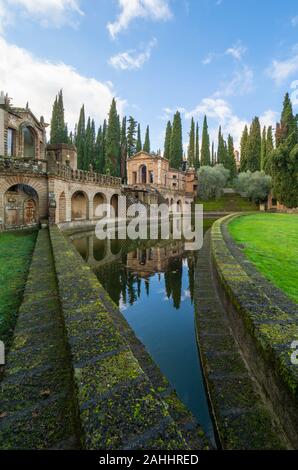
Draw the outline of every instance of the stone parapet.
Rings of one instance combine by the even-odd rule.
[[[291,362],[292,349],[291,345],[294,340],[298,340],[298,306],[281,291],[265,279],[244,256],[233,241],[227,230],[227,225],[232,218],[242,215],[238,214],[233,216],[228,216],[215,222],[212,228],[212,256],[216,274],[226,308],[229,314],[233,331],[239,343],[244,356],[266,396],[270,398],[273,408],[294,448],[298,447],[298,367]]]

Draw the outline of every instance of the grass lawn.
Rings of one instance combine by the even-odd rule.
[[[197,200],[197,203],[202,203],[204,206],[204,212],[235,212],[250,211],[254,211],[259,210],[259,206],[251,202],[246,198],[244,198],[237,194],[227,194],[216,200],[205,201],[201,201]]]
[[[17,317],[18,311],[22,298],[24,287],[27,277],[31,259],[36,239],[37,231],[21,231],[19,232],[7,232],[0,234],[0,338],[5,344],[7,349],[10,344]]]
[[[280,288],[291,298],[298,303],[298,215],[284,214],[274,214],[267,213],[263,214],[253,214],[241,217],[236,219],[229,224],[229,230],[235,241],[244,245],[244,251],[246,255],[256,266],[272,283]]]

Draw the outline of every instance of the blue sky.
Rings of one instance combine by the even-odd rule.
[[[225,133],[231,132],[237,144],[244,125],[255,115],[260,116],[263,124],[274,124],[280,113],[284,93],[294,87],[293,81],[298,79],[298,3],[294,0],[260,0],[217,0],[0,0],[0,88],[9,93],[16,105],[24,105],[28,99],[33,112],[44,115],[49,122],[53,98],[60,87],[64,90],[66,117],[71,129],[77,119],[80,106],[84,102],[88,113],[100,124],[107,113],[112,96],[117,96],[119,112],[132,115],[141,122],[143,132],[146,125],[150,124],[152,148],[163,148],[163,139],[166,122],[178,107],[181,111],[183,119],[184,141],[186,147],[191,115],[202,124],[203,114],[207,114],[211,137],[215,139],[218,125],[222,124]],[[296,102],[294,109],[298,113],[298,107]]]

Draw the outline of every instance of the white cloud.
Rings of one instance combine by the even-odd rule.
[[[298,54],[296,54],[288,59],[282,60],[273,60],[272,64],[266,71],[269,76],[274,80],[277,85],[281,85],[283,83],[291,76],[295,73],[298,73]]]
[[[205,65],[207,65],[211,63],[218,55],[218,54],[211,52],[209,53],[208,53],[206,57],[202,60],[202,64]]]
[[[279,118],[279,113],[270,109],[267,109],[260,117],[260,124],[262,129],[265,125],[268,128],[270,126],[274,127],[274,129]]]
[[[50,26],[59,27],[66,24],[76,25],[75,17],[84,15],[80,7],[80,0],[0,0],[0,31],[8,23],[10,23],[16,19],[19,15],[22,15],[39,22],[46,27]]]
[[[298,24],[298,15],[291,18],[291,23],[293,27],[296,27]]]
[[[247,49],[246,48],[241,42],[242,41],[238,41],[235,45],[227,49],[226,48],[225,55],[230,55],[237,60],[241,60],[243,56]]]
[[[123,52],[111,57],[109,60],[110,65],[117,69],[124,70],[136,70],[142,68],[145,62],[146,62],[150,59],[152,50],[157,44],[157,40],[155,38],[149,43],[144,50],[140,52],[136,50],[130,50]]]
[[[229,134],[233,135],[235,148],[239,148],[239,144],[244,127],[248,122],[234,114],[232,109],[227,101],[221,98],[217,98],[213,97],[204,98],[194,109],[185,113],[185,118],[189,119],[192,117],[199,118],[205,115],[211,120],[216,122],[216,126],[210,127],[209,131],[210,135],[210,140],[216,142],[217,144],[218,128],[220,124],[225,137]]]
[[[118,0],[119,7],[122,9],[116,20],[107,24],[107,28],[110,34],[113,39],[122,31],[127,29],[131,22],[137,18],[148,18],[155,21],[160,20],[164,21],[170,19],[172,15],[167,0]]]
[[[214,96],[229,96],[244,95],[250,93],[254,88],[254,76],[253,72],[251,68],[244,63],[240,68],[234,71],[232,78],[228,81],[221,84],[219,90],[215,92]]]
[[[232,57],[238,61],[241,61],[243,56],[245,53],[247,49],[242,43],[241,41],[237,41],[237,43],[231,47],[227,48],[223,53],[220,53],[210,52],[202,61],[203,64],[206,65],[210,64],[214,59],[224,57],[222,56],[227,56],[227,55]]]
[[[13,103],[17,106],[24,106],[28,100],[31,110],[38,115],[44,115],[46,121],[50,122],[52,104],[59,89],[63,88],[66,119],[71,130],[78,119],[80,107],[84,102],[87,112],[99,123],[106,117],[113,97],[115,93],[111,83],[104,83],[92,78],[81,75],[72,67],[63,63],[53,63],[36,57],[24,49],[8,43],[5,39],[0,37],[0,66],[1,88],[13,98]],[[125,104],[125,100],[117,99],[118,110],[122,114]]]

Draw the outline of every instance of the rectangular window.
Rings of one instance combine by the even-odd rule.
[[[9,128],[8,130],[7,139],[7,156],[10,157],[14,156],[14,142],[15,132],[14,130]]]

